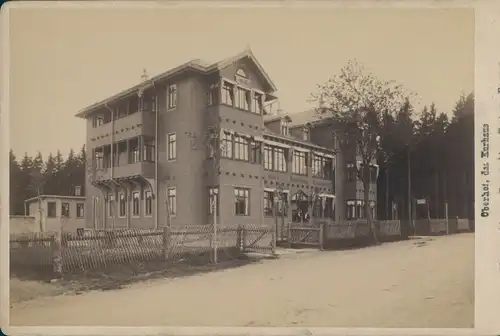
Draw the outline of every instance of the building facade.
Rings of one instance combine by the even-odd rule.
[[[36,232],[55,232],[59,231],[76,233],[77,229],[86,227],[85,216],[85,197],[77,196],[45,195],[41,195],[25,201],[26,216],[34,217],[34,225],[36,228]]]
[[[152,78],[144,78],[140,84],[82,110],[76,116],[86,119],[87,127],[86,147],[88,151],[87,175],[86,226],[90,228],[157,228],[165,225],[178,226],[210,224],[216,218],[218,224],[225,226],[244,224],[272,224],[278,220],[298,220],[298,212],[327,220],[339,220],[359,215],[348,202],[352,199],[356,208],[359,186],[343,168],[350,159],[338,154],[331,132],[332,128],[312,119],[294,124],[294,118],[305,114],[270,114],[270,106],[279,99],[275,96],[276,87],[249,49],[237,55],[209,66],[196,59]]]

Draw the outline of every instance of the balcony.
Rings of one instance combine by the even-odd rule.
[[[113,172],[111,168],[98,169],[96,172],[95,179],[97,181],[104,181],[109,180],[112,178],[118,179],[119,178],[124,178],[136,176],[141,176],[145,178],[154,178],[155,168],[154,162],[137,162],[135,163],[127,164],[114,167]]]
[[[127,139],[140,136],[155,136],[155,113],[148,111],[139,111],[114,120],[114,121],[106,123],[88,130],[88,138],[92,143],[93,147],[99,146],[113,142],[118,142]]]

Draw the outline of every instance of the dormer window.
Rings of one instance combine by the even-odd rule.
[[[281,135],[286,136],[290,135],[289,134],[289,128],[288,128],[289,126],[287,121],[285,120],[281,120]]]
[[[304,129],[303,127],[302,134],[302,140],[305,141],[309,141],[309,137],[310,133],[309,129],[305,127]]]

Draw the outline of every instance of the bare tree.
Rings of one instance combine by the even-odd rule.
[[[211,176],[212,186],[217,185],[217,178],[220,172],[220,160],[219,160],[221,151],[226,149],[220,147],[220,138],[221,130],[220,125],[217,121],[214,125],[208,127],[204,133],[199,135],[193,132],[187,132],[188,137],[191,139],[191,150],[205,150],[208,156],[211,160],[212,166]],[[217,201],[219,197],[220,188],[217,193],[213,195],[211,204],[210,205],[212,212],[212,222],[213,232],[212,234],[213,262],[217,263],[218,256],[217,237],[217,233],[218,229],[217,224]]]
[[[375,243],[379,242],[378,235],[375,228],[370,207],[369,198],[371,178],[370,167],[375,161],[381,150],[380,141],[384,117],[388,115],[395,115],[402,107],[409,95],[402,86],[390,81],[382,81],[369,72],[354,59],[341,69],[339,74],[333,76],[326,82],[317,86],[317,90],[312,95],[311,101],[317,105],[316,112],[331,118],[336,128],[334,134],[338,148],[343,153],[347,153],[348,148],[357,152],[357,161],[355,167],[357,176],[362,182],[364,190],[364,211]],[[354,141],[355,147],[351,146]]]

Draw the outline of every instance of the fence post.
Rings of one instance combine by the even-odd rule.
[[[287,238],[288,244],[288,248],[291,248],[292,242],[292,223],[290,220],[288,223]]]
[[[237,238],[236,243],[237,251],[240,252],[242,251],[242,228],[240,224],[237,229]]]
[[[324,229],[325,223],[321,222],[320,225],[319,230],[320,228],[319,234],[319,238],[320,250],[323,250],[324,248]]]
[[[272,232],[272,237],[271,248],[273,256],[275,254],[276,246],[276,234],[277,230],[275,229],[273,229]]]
[[[163,256],[165,261],[168,261],[169,257],[169,253],[170,237],[170,227],[166,226],[164,227],[163,228],[163,236],[162,234],[163,242]]]
[[[243,224],[241,227],[242,232],[241,233],[241,250],[243,254],[245,252],[246,242],[247,229],[246,228]]]
[[[62,240],[62,236],[61,231],[56,231],[53,237],[53,254],[52,256],[53,270],[55,278],[57,279],[62,277],[62,246],[61,242]]]

